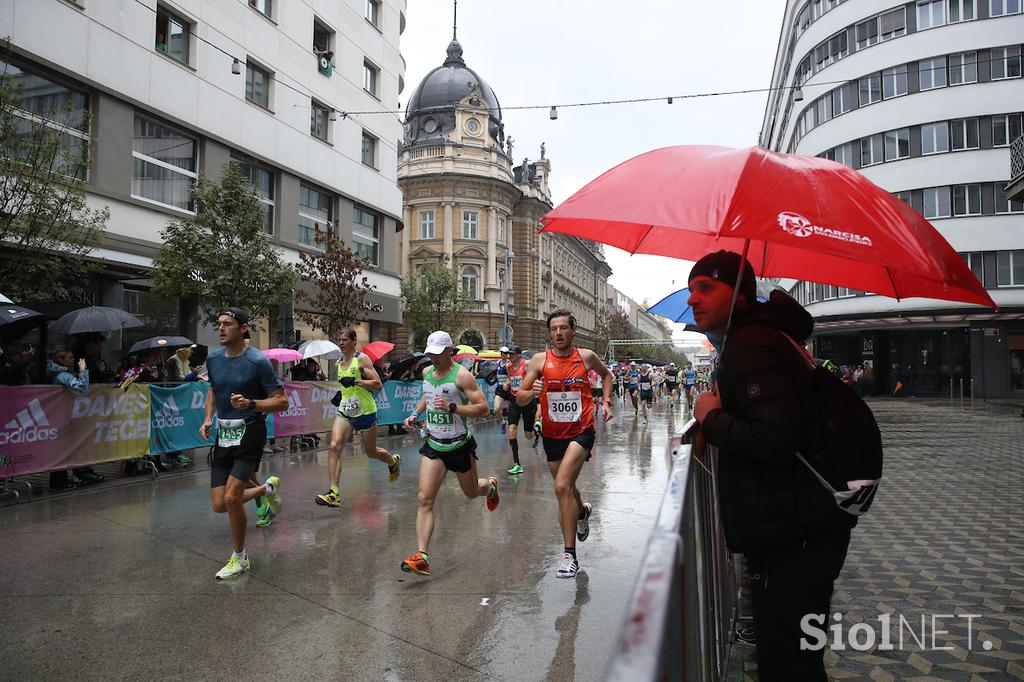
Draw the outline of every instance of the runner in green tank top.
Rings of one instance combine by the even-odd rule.
[[[377,446],[377,406],[371,391],[380,391],[382,383],[367,355],[356,352],[356,332],[349,327],[341,331],[339,346],[343,353],[338,372],[342,396],[333,425],[328,464],[330,487],[326,492],[316,496],[315,501],[319,506],[340,507],[341,452],[356,432],[362,433],[362,446],[366,456],[387,463],[389,471],[389,481],[395,481],[400,475],[400,456]]]
[[[428,551],[433,528],[433,506],[440,487],[449,469],[455,473],[461,488],[467,498],[486,496],[487,509],[494,512],[499,503],[496,477],[478,478],[476,467],[476,444],[469,425],[469,419],[487,417],[489,410],[485,395],[470,372],[452,361],[453,343],[448,332],[436,331],[429,336],[425,350],[433,365],[425,371],[422,393],[415,412],[407,417],[404,424],[408,430],[415,430],[421,414],[425,412],[428,435],[420,451],[423,456],[420,466],[418,507],[416,525],[418,551],[401,563],[401,570],[422,575],[430,575]]]

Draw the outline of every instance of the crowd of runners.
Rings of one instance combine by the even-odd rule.
[[[456,348],[448,332],[440,330],[430,334],[424,351],[430,362],[422,374],[423,390],[415,410],[404,419],[405,430],[421,434],[415,551],[399,564],[403,572],[430,576],[430,543],[434,530],[434,505],[448,471],[453,472],[466,499],[484,498],[487,511],[497,511],[500,502],[498,477],[478,475],[477,443],[473,435],[473,420],[497,414],[513,457],[507,474],[515,478],[526,472],[520,459],[520,429],[529,447],[543,449],[553,482],[563,542],[556,574],[561,578],[574,578],[581,567],[576,544],[588,539],[593,505],[583,500],[576,483],[595,446],[597,422],[612,419],[616,397],[633,404],[635,416],[641,408],[645,425],[651,408],[660,400],[679,405],[681,393],[691,405],[698,378],[689,363],[685,369],[621,363],[611,371],[593,351],[574,346],[576,320],[570,311],[561,308],[548,315],[549,349],[524,360],[520,346],[501,347],[495,398],[491,406],[472,372],[452,359]],[[226,580],[251,569],[245,543],[247,520],[245,503],[255,502],[258,526],[269,526],[280,510],[280,477],[270,476],[261,483],[258,474],[266,433],[266,414],[286,410],[289,402],[270,361],[244,340],[249,329],[247,313],[237,308],[227,308],[218,317],[219,348],[208,359],[210,385],[201,435],[208,437],[216,425],[216,440],[211,467],[211,505],[214,511],[228,514],[232,544],[231,558],[215,577]],[[341,332],[338,377],[341,387],[328,456],[328,489],[312,497],[315,504],[330,508],[341,507],[342,451],[358,432],[363,453],[387,466],[390,482],[401,476],[401,457],[377,445],[377,406],[372,392],[381,390],[381,380],[368,357],[358,351],[355,330],[346,329]]]

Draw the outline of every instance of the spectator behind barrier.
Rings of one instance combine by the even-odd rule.
[[[47,373],[52,383],[62,385],[74,393],[79,394],[84,394],[88,392],[89,384],[89,373],[84,359],[76,361],[72,352],[66,349],[62,349],[53,353],[52,358],[48,364]],[[53,490],[64,490],[76,488],[79,482],[89,485],[103,481],[104,477],[98,474],[90,467],[78,467],[73,472],[78,481],[71,480],[66,470],[54,471],[50,473],[49,487]]]
[[[179,348],[165,363],[166,380],[169,382],[178,382],[187,381],[186,377],[190,372],[190,365],[189,360],[192,354],[193,350],[196,346],[194,344],[188,347]]]
[[[31,384],[31,368],[35,361],[35,349],[29,344],[24,344],[17,350],[11,350],[17,346],[6,346],[6,351],[0,359],[0,385],[14,386]]]

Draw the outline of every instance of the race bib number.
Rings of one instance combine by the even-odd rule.
[[[454,425],[454,417],[455,415],[449,412],[437,412],[429,411],[426,413],[428,426],[429,425],[437,427],[450,427]]]
[[[357,397],[350,397],[342,400],[339,410],[346,416],[353,418],[362,415],[362,405],[360,401]]]
[[[521,376],[512,376],[510,382],[512,391],[518,391],[522,383],[523,377]]]
[[[218,445],[221,447],[233,447],[241,445],[246,428],[244,419],[224,419],[218,421]]]
[[[582,400],[580,392],[549,393],[547,402],[548,406],[548,418],[555,422],[575,422],[580,421],[582,414]]]

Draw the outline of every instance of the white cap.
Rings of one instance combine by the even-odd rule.
[[[424,352],[428,354],[440,354],[446,349],[454,346],[450,334],[444,331],[435,331],[428,336],[426,347]]]
[[[499,348],[499,352],[502,353],[508,353],[509,351],[509,347],[504,345]]]

